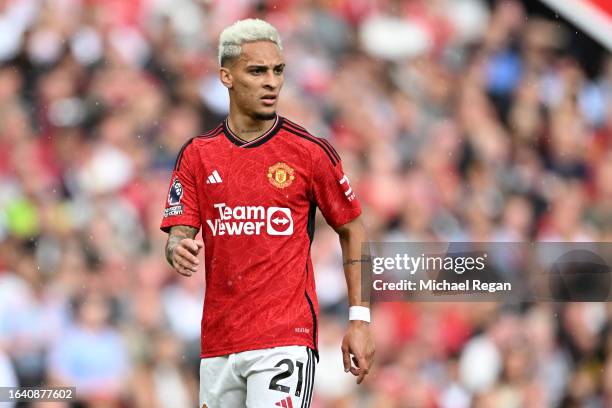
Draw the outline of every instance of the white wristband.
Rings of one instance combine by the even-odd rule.
[[[354,320],[359,320],[364,321],[369,323],[370,321],[370,309],[366,307],[360,306],[350,306],[349,309],[349,321]]]

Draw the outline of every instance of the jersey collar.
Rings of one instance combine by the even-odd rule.
[[[271,128],[263,134],[255,139],[250,141],[246,141],[242,139],[231,131],[228,124],[228,118],[225,119],[223,123],[223,132],[230,142],[231,142],[237,146],[245,148],[250,148],[259,146],[271,139],[280,129],[282,125],[283,118],[277,114],[274,122]]]

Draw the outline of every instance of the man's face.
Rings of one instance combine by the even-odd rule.
[[[262,120],[268,120],[275,117],[278,98],[279,93],[284,81],[284,61],[277,45],[268,41],[259,41],[243,44],[241,55],[233,61],[229,61],[220,71],[221,80],[230,91],[230,98],[241,111],[255,119]]]

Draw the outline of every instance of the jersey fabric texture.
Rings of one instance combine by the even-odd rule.
[[[343,171],[339,155],[325,139],[314,137],[302,127],[277,115],[273,126],[257,139],[247,142],[232,133],[226,120],[210,132],[189,140],[179,152],[170,182],[161,228],[168,233],[171,226],[184,225],[203,230],[206,289],[201,330],[201,357],[212,357],[249,350],[292,345],[302,345],[317,350],[317,329],[318,308],[310,250],[314,232],[314,219],[317,206],[330,226],[338,227],[356,218],[361,212],[360,206]]]

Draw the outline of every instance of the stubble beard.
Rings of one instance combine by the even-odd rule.
[[[269,113],[255,112],[253,114],[253,118],[257,120],[263,121],[267,120],[271,120],[275,118],[276,116],[276,111],[274,111]]]

